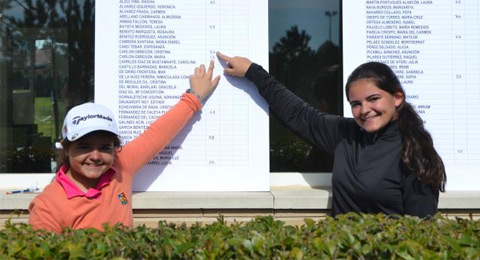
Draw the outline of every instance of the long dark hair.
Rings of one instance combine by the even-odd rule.
[[[446,174],[443,162],[434,147],[432,137],[424,127],[423,121],[413,108],[412,105],[405,101],[405,92],[399,80],[393,71],[388,65],[377,62],[368,62],[356,68],[349,77],[346,86],[346,93],[348,98],[349,89],[352,83],[361,79],[368,79],[375,83],[377,87],[393,95],[398,92],[402,93],[404,97],[403,103],[397,109],[399,129],[402,137],[402,152],[401,159],[406,166],[415,173],[421,181],[430,185],[441,191],[445,191]]]

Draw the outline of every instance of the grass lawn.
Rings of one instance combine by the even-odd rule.
[[[56,139],[56,134],[57,134],[59,138],[60,133],[56,133],[55,134],[55,129],[54,112],[52,104],[50,97],[35,97],[34,119],[34,123],[38,126],[38,133],[40,133],[44,136],[50,136],[53,143]],[[58,106],[59,112],[59,130],[63,123],[63,119],[65,114],[65,110],[63,102],[59,102]]]

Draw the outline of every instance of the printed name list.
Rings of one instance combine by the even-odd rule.
[[[389,1],[373,0],[361,1],[345,0],[344,7],[344,62],[345,67],[344,78],[358,65],[367,61],[378,61],[388,64],[399,78],[407,94],[407,101],[411,103],[423,120],[426,127],[432,135],[436,147],[448,169],[466,167],[465,172],[479,171],[474,169],[480,162],[480,2],[476,0],[447,0],[441,1],[429,0],[417,1],[393,0]],[[364,42],[358,45],[359,40]]]
[[[128,143],[141,133],[155,120],[173,107],[189,87],[189,78],[197,67],[215,60],[214,76],[222,74],[222,80],[214,92],[204,103],[202,109],[165,149],[151,160],[144,171],[162,175],[154,182],[155,190],[217,190],[232,186],[236,189],[243,185],[242,190],[251,190],[252,185],[237,178],[245,178],[240,173],[264,171],[268,174],[268,124],[265,101],[255,102],[251,98],[259,95],[249,81],[223,76],[223,67],[215,56],[218,50],[228,54],[255,57],[267,63],[268,55],[267,28],[266,24],[252,26],[251,22],[263,23],[256,18],[267,17],[267,0],[261,2],[230,0],[201,1],[195,0],[124,0],[97,1],[96,56],[96,85],[110,85],[108,88],[96,88],[96,102],[104,103],[117,113],[121,137],[124,143]],[[261,190],[268,189],[268,179],[262,173]],[[160,178],[167,178],[171,185],[159,182]],[[207,182],[204,187],[197,187],[201,182]],[[221,183],[223,178],[232,184]],[[221,178],[211,179],[222,173]],[[136,189],[151,189],[142,186]]]

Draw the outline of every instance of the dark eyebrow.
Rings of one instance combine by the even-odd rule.
[[[381,98],[381,95],[379,94],[373,94],[371,95],[366,97],[366,99],[371,99],[369,98],[380,96]]]
[[[77,145],[91,145],[91,143],[87,142],[77,142]]]
[[[374,94],[373,94],[369,96],[368,96],[364,99],[368,100],[372,98],[381,97],[381,94],[376,93]],[[350,104],[351,105],[355,103],[359,103],[361,101],[355,100],[353,100],[349,102]]]

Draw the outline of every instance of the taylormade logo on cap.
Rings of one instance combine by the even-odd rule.
[[[90,115],[82,116],[77,116],[72,119],[72,122],[74,125],[78,125],[81,121],[85,121],[89,119],[102,119],[107,120],[111,122],[114,120],[111,117],[102,115],[100,114],[92,115],[88,114]]]
[[[74,141],[89,133],[96,131],[106,131],[118,135],[118,129],[115,121],[115,117],[110,109],[102,105],[94,103],[85,103],[74,107],[67,113],[62,130],[62,137],[70,141]]]

